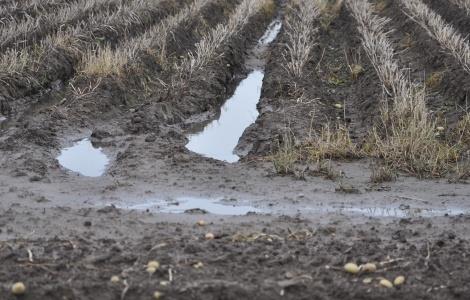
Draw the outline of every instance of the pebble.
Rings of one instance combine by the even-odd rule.
[[[26,289],[25,284],[21,282],[17,282],[13,284],[11,290],[12,294],[17,295],[23,295],[25,293]]]
[[[399,276],[395,278],[393,284],[394,282],[395,287],[396,286],[403,284],[405,281],[405,277],[403,276]]]
[[[379,283],[381,285],[388,288],[392,288],[393,286],[393,285],[389,280],[385,279],[381,279]]]
[[[344,265],[344,270],[349,273],[356,274],[359,272],[359,268],[357,264],[353,263],[348,263]]]

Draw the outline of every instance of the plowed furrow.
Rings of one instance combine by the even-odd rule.
[[[450,55],[446,55],[445,51],[439,43],[434,39],[420,26],[411,20],[406,14],[403,7],[398,2],[391,2],[386,8],[378,13],[391,19],[391,23],[389,28],[394,30],[389,34],[401,55],[396,56],[400,61],[401,65],[408,67],[410,76],[414,81],[419,82],[426,86],[427,92],[427,105],[429,109],[446,119],[451,123],[455,123],[463,112],[459,107],[465,107],[470,88],[470,84],[468,80],[468,75],[457,60]]]

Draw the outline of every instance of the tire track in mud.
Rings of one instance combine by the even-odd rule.
[[[469,76],[455,59],[444,52],[438,43],[434,40],[417,24],[406,15],[402,6],[396,1],[386,1],[381,10],[377,11],[378,15],[390,18],[389,28],[394,30],[389,33],[391,41],[396,45],[397,53],[396,58],[400,61],[401,65],[408,68],[412,80],[426,85],[427,91],[427,105],[435,114],[439,122],[446,122],[451,126],[457,123],[460,118],[463,114],[463,109],[466,105],[467,98],[470,93],[470,87]]]
[[[28,145],[29,150],[22,148],[22,152],[31,154],[21,157],[30,157],[35,161],[48,164],[54,169],[56,164],[52,156],[58,146],[58,141],[65,135],[77,133],[77,128],[102,128],[98,132],[104,132],[109,135],[108,130],[114,134],[121,126],[125,133],[142,134],[153,132],[160,134],[168,133],[167,129],[160,132],[160,124],[166,122],[157,119],[153,107],[156,102],[161,101],[157,93],[149,98],[140,96],[135,103],[124,100],[128,97],[136,97],[143,93],[134,81],[135,74],[129,74],[134,77],[118,80],[111,78],[104,79],[102,85],[93,93],[65,107],[61,104],[42,108],[24,117],[19,123],[28,125],[17,128],[5,138],[3,145],[4,150],[9,152],[19,146],[18,141],[22,141],[23,146]],[[215,0],[201,10],[200,14],[195,18],[186,22],[171,35],[169,43],[172,55],[176,53],[184,53],[193,48],[195,43],[205,31],[222,22],[228,13],[232,11],[238,1],[227,3],[223,0]],[[144,64],[147,69],[145,73],[150,73],[155,64]],[[143,142],[145,147],[151,145],[153,150],[156,144]],[[161,75],[158,69],[154,69],[156,76]],[[136,88],[137,95],[128,91]],[[34,168],[23,166],[29,172]],[[144,105],[138,103],[145,99]],[[172,97],[168,103],[174,102]],[[125,155],[119,156],[124,160]],[[228,45],[225,49],[231,49]],[[128,107],[134,107],[130,111]],[[62,96],[59,92],[57,97]]]
[[[259,107],[260,115],[256,123],[245,131],[238,148],[240,152],[254,155],[267,154],[276,148],[278,143],[282,143],[285,138],[286,132],[293,135],[298,142],[304,141],[326,124],[341,121],[348,126],[352,139],[360,144],[379,114],[380,102],[379,98],[382,92],[380,82],[367,56],[362,49],[360,40],[354,25],[354,21],[343,6],[335,16],[328,19],[323,16],[318,22],[319,32],[317,36],[317,44],[305,69],[305,76],[298,81],[286,75],[282,57],[286,41],[285,30],[280,33],[277,44],[273,46],[271,57],[268,63]],[[354,65],[360,66],[361,70],[353,79],[350,68]],[[342,109],[335,108],[335,104],[340,104]]]
[[[185,148],[187,141],[185,134],[193,131],[195,127],[202,127],[214,118],[227,98],[232,95],[236,86],[245,76],[247,72],[244,65],[251,49],[265,30],[269,23],[274,17],[275,11],[267,12],[262,10],[250,18],[245,26],[221,46],[212,60],[200,71],[195,72],[184,85],[184,89],[173,91],[166,95],[160,96],[156,102],[146,104],[133,114],[137,119],[133,118],[133,122],[139,124],[143,122],[150,122],[145,129],[139,130],[141,142],[130,145],[119,157],[114,171],[128,175],[139,176],[153,170],[146,170],[148,164],[142,164],[152,152],[158,158],[168,158],[165,153],[171,152],[175,161],[181,156],[187,156],[189,151]],[[152,136],[152,143],[147,143],[142,141]],[[196,156],[195,161],[208,159]],[[138,160],[139,169],[134,168]]]

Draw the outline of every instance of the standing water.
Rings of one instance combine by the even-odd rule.
[[[60,165],[68,169],[89,177],[97,177],[103,174],[109,161],[106,155],[102,152],[101,148],[94,148],[88,137],[77,142],[71,147],[62,149],[61,153],[57,158]]]
[[[257,110],[257,104],[260,100],[262,83],[264,76],[264,64],[260,64],[256,67],[252,67],[252,71],[248,75],[246,79],[242,80],[236,89],[233,96],[227,100],[221,109],[221,113],[219,119],[213,121],[206,126],[202,132],[188,136],[189,142],[186,146],[189,150],[207,157],[225,161],[232,163],[238,161],[240,157],[233,153],[236,146],[245,129],[250,125],[255,122],[259,114]],[[276,37],[281,29],[282,23],[278,20],[271,23],[265,33],[259,40],[254,52],[258,57],[256,59],[261,61],[261,57],[267,49],[267,45],[271,43]]]

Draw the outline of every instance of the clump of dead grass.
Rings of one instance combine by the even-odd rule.
[[[470,45],[467,39],[463,36],[450,24],[444,21],[442,17],[436,13],[420,0],[401,0],[402,5],[404,6],[411,19],[421,26],[426,32],[440,44],[442,48],[451,54],[454,58],[458,60],[466,71],[470,73]],[[464,1],[458,1],[465,5]]]
[[[380,164],[376,163],[378,164],[374,164],[371,166],[371,170],[370,181],[373,183],[379,183],[388,182],[396,180],[397,176],[395,169],[394,169],[388,165],[384,164]]]
[[[314,2],[321,12],[320,24],[324,30],[328,29],[331,23],[339,14],[342,7],[344,1],[342,0],[315,0],[312,2]]]
[[[300,157],[300,153],[299,149],[295,146],[294,137],[291,133],[284,133],[283,140],[278,142],[277,149],[270,157],[270,159],[273,163],[275,170],[278,174],[293,174],[295,170],[295,165],[298,161]]]
[[[347,159],[360,157],[360,152],[356,145],[352,141],[350,137],[348,128],[342,124],[336,124],[332,126],[332,125],[328,123],[322,127],[320,131],[312,136],[308,141],[305,148],[309,154],[309,156],[312,160],[317,162],[326,159]]]
[[[455,137],[454,139],[457,143],[462,145],[467,148],[470,148],[470,112],[467,112],[463,117],[458,123],[455,129],[455,134],[454,132]]]
[[[451,0],[449,1],[453,3],[462,9],[464,9],[466,11],[467,15],[470,15],[470,0]]]
[[[285,24],[286,43],[284,53],[283,51],[284,66],[291,76],[299,78],[303,75],[303,68],[310,58],[311,51],[315,45],[315,37],[318,30],[315,25],[315,23],[320,15],[320,11],[315,2],[311,0],[299,0],[294,2],[295,5],[289,7],[289,12],[286,17]]]
[[[383,102],[381,114],[381,124],[377,124],[371,134],[369,141],[365,145],[364,149],[367,154],[384,159],[385,164],[395,169],[399,169],[420,176],[442,176],[450,171],[453,165],[460,157],[459,145],[452,145],[436,138],[437,127],[426,107],[426,92],[422,85],[411,82],[406,70],[400,67],[395,57],[395,50],[388,37],[388,32],[385,28],[390,19],[377,17],[374,13],[374,8],[367,0],[349,0],[348,5],[354,17],[359,24],[358,29],[362,36],[363,46],[371,61],[386,91],[387,97]]]

